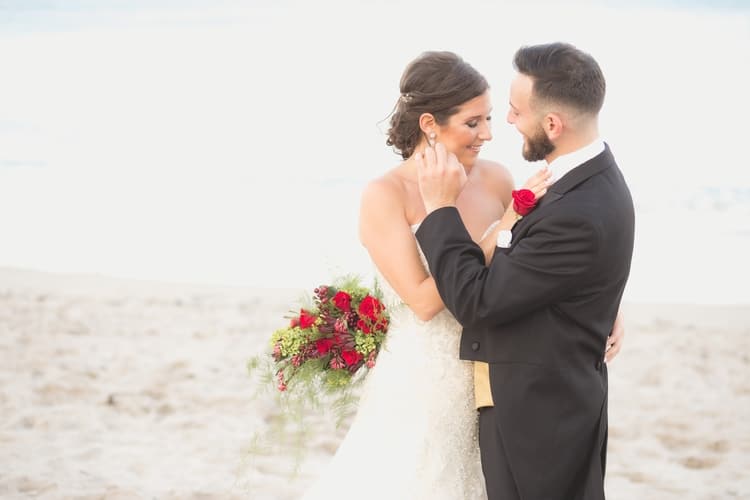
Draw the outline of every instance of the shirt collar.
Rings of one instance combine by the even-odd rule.
[[[558,157],[548,164],[548,167],[552,173],[552,181],[556,182],[573,169],[600,154],[605,149],[603,140],[597,138],[590,144],[572,152],[562,155]]]

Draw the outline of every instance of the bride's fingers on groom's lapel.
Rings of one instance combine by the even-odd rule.
[[[550,184],[550,180],[551,174],[550,170],[546,166],[540,169],[527,180],[523,187],[530,190],[534,191],[535,188],[540,187],[546,187]]]
[[[526,186],[524,186],[534,194],[536,198],[540,198],[542,196],[547,192],[548,186],[545,182],[539,182]]]

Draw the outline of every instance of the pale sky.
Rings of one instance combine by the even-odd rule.
[[[334,266],[346,271],[369,265],[356,239],[356,215],[361,184],[394,166],[399,159],[384,143],[385,120],[398,95],[398,81],[405,65],[425,49],[445,49],[457,52],[489,78],[495,110],[494,140],[483,148],[483,156],[507,164],[520,184],[534,169],[520,159],[521,138],[505,121],[512,53],[521,44],[565,39],[592,53],[600,62],[608,81],[608,93],[601,119],[602,136],[610,143],[629,181],[641,215],[636,253],[643,270],[634,273],[633,289],[648,296],[650,268],[685,253],[684,261],[664,267],[666,281],[680,279],[680,269],[698,255],[687,235],[705,210],[687,213],[688,203],[713,210],[716,196],[733,209],[727,218],[706,217],[715,229],[731,235],[750,208],[750,169],[742,151],[750,107],[746,93],[749,87],[750,19],[747,9],[674,10],[667,7],[602,7],[596,2],[579,2],[575,8],[537,1],[532,9],[515,2],[478,2],[457,8],[454,3],[285,2],[111,2],[40,2],[0,2],[0,188],[1,266],[72,272],[89,272],[155,279],[256,285],[305,283]],[[727,269],[750,248],[750,225],[745,236],[718,250]],[[700,279],[711,280],[708,267]]]

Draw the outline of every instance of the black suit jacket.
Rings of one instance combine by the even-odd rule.
[[[634,210],[630,192],[607,144],[604,151],[589,161],[575,168],[553,184],[535,209],[516,224],[510,249],[496,249],[491,264],[486,268],[482,250],[474,243],[453,206],[432,212],[421,224],[416,235],[446,307],[463,326],[460,358],[489,362],[491,390],[506,457],[522,499],[555,499],[602,498],[607,434],[607,373],[603,360],[606,340],[612,328],[630,270],[634,238]]]

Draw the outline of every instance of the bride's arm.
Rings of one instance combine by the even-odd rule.
[[[498,233],[502,230],[510,230],[518,219],[518,215],[513,209],[511,204],[504,213],[502,218],[496,221],[490,226],[481,240],[480,239],[479,245],[483,251],[485,256],[485,265],[489,265],[491,261],[495,251]]]
[[[434,281],[424,269],[417,248],[417,244],[404,212],[403,196],[396,184],[387,179],[378,179],[367,185],[362,195],[359,220],[359,237],[377,268],[398,295],[421,320],[429,320],[445,307],[439,295]]]

